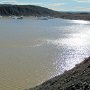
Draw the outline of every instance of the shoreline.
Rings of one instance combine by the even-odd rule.
[[[43,17],[45,16],[23,16],[23,18],[21,19],[27,18],[39,20],[42,19],[40,20],[44,20],[45,17],[45,19],[45,20],[54,19],[56,18],[68,20],[79,20],[90,21],[90,17],[86,18],[81,16],[80,19],[78,16],[78,18],[73,16],[71,17],[67,17],[67,16],[63,18],[64,17],[52,17],[48,16],[50,17],[47,16]],[[22,16],[1,16],[0,19],[6,18],[9,19],[13,19],[13,17],[17,17],[18,18]],[[88,18],[89,18],[89,19],[88,20]]]
[[[62,74],[51,79],[45,82],[40,85],[33,88],[27,89],[24,90],[90,90],[90,56],[88,59],[87,57],[84,61],[79,64],[78,64],[72,69],[68,71],[65,71],[64,74]]]

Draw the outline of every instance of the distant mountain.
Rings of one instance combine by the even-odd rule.
[[[59,12],[54,11],[47,8],[42,7],[38,6],[30,5],[15,5],[5,4],[1,4],[0,7],[0,15],[5,16],[15,15],[16,16],[55,16],[55,17],[59,16]]]
[[[4,4],[0,4],[0,15],[3,16],[14,16],[12,15],[17,16],[48,16],[61,18],[68,19],[77,19],[90,20],[90,13],[82,12],[78,13],[80,12],[74,12],[76,13],[72,12],[62,12],[51,10],[47,8],[33,5],[16,5]]]

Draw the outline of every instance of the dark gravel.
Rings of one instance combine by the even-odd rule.
[[[27,89],[25,90],[90,90],[90,57],[88,58],[87,58],[81,63],[76,65],[76,67],[68,71],[65,71],[64,74],[57,76],[47,81],[40,85],[33,88]]]

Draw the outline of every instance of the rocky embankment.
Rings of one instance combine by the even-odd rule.
[[[72,19],[77,19],[86,20],[90,20],[90,13],[83,13],[85,12],[80,13],[66,12],[60,12],[48,9],[49,8],[39,7],[41,6],[27,5],[15,5],[5,4],[1,4],[0,7],[0,15],[3,16],[49,16],[57,18]]]
[[[45,82],[39,86],[34,87],[36,88],[26,89],[29,90],[90,90],[90,57],[86,59],[83,61],[83,62],[77,65],[76,66],[76,67],[71,70],[67,71],[65,71],[65,73],[61,75],[55,77],[50,80],[49,80]]]

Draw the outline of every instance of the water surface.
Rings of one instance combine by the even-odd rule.
[[[64,70],[66,70],[70,69],[75,66],[75,65],[83,60],[83,58],[88,57],[90,53],[90,22],[81,20],[68,20],[60,19],[40,20],[33,20],[29,18],[24,18],[23,20],[19,20],[3,18],[4,19],[0,19],[0,89],[3,90],[21,90],[35,86],[43,82],[44,81],[49,79],[55,76],[64,72]]]

